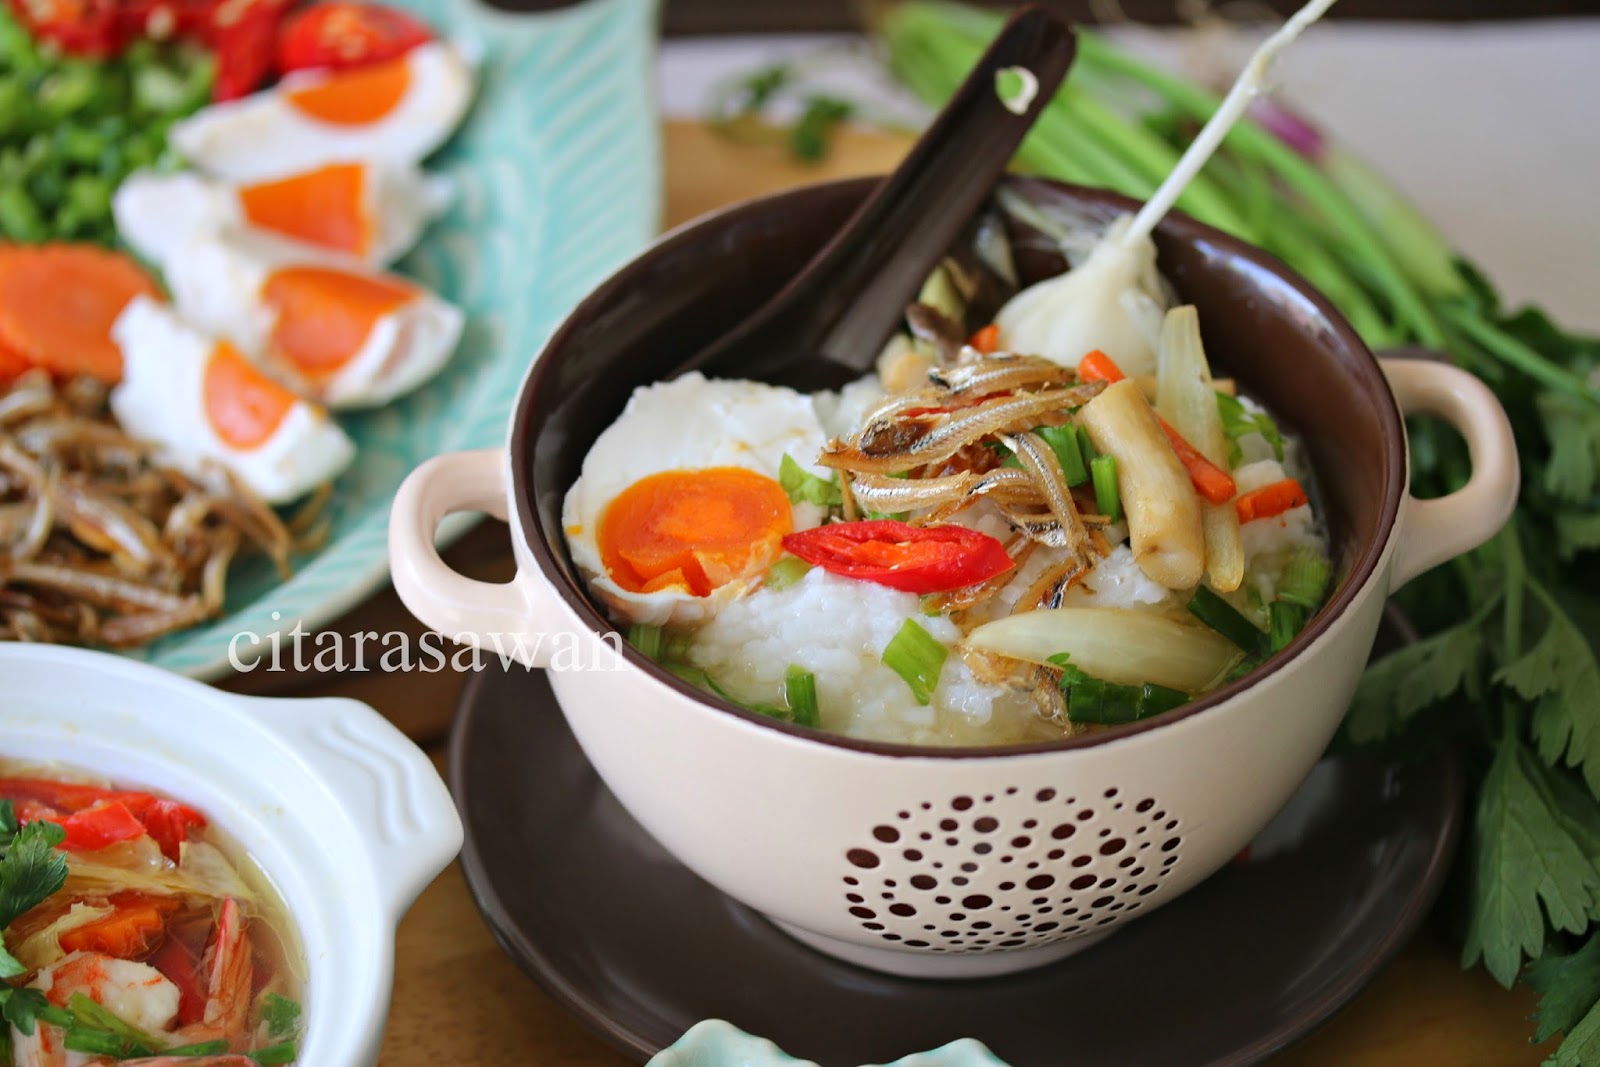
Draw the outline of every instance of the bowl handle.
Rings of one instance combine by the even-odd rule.
[[[463,841],[463,827],[452,797],[431,761],[414,742],[369,705],[345,698],[298,699],[242,696],[230,698],[260,726],[279,737],[331,792],[330,818],[347,817],[393,918],[397,921],[426,886],[457,856]]]
[[[1463,435],[1468,447],[1472,469],[1467,485],[1441,498],[1424,500],[1408,495],[1403,503],[1395,560],[1391,575],[1391,589],[1398,588],[1427,570],[1480,545],[1498,533],[1511,516],[1517,500],[1520,478],[1516,446],[1509,420],[1494,393],[1478,378],[1449,364],[1430,359],[1384,358],[1379,361],[1404,415],[1424,414],[1441,418]]]
[[[548,666],[550,645],[527,631],[536,616],[524,584],[516,579],[503,585],[466,578],[443,561],[435,545],[435,534],[441,521],[449,514],[468,511],[482,512],[505,521],[508,513],[504,448],[446,453],[421,463],[401,484],[391,509],[389,548],[393,585],[407,608],[424,624],[456,642],[491,651],[533,667]]]

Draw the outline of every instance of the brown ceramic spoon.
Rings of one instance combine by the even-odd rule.
[[[808,391],[842,386],[868,371],[917,291],[992,190],[1014,152],[1068,72],[1076,52],[1072,28],[1039,6],[1021,8],[1008,22],[953,97],[903,161],[841,229],[774,298],[680,367],[713,376],[759,380]],[[1014,113],[997,91],[997,75],[1010,67],[1030,71],[1037,88]]]

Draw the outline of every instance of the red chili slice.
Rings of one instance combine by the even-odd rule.
[[[122,800],[113,800],[100,803],[76,813],[61,821],[67,833],[61,845],[70,851],[96,851],[122,841],[134,839],[145,835],[147,831],[144,825]]]
[[[215,10],[209,32],[209,39],[216,56],[216,74],[213,86],[213,99],[219,102],[235,99],[249,94],[261,87],[271,72],[274,43],[281,22],[293,0],[237,0],[220,6]]]
[[[955,525],[917,527],[889,519],[828,524],[784,537],[784,550],[829,572],[919,594],[943,592],[979,583],[1011,569],[1014,565],[1000,541],[978,531]]]
[[[67,54],[93,58],[105,58],[118,54],[126,43],[119,15],[119,6],[116,0],[10,0],[10,8],[17,19],[36,39],[52,42]]]
[[[277,66],[280,73],[304,69],[344,69],[372,64],[395,58],[434,38],[428,26],[407,13],[373,3],[332,0],[306,7],[287,18],[279,29],[276,48]]]

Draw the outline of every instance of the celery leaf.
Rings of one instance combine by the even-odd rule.
[[[1503,738],[1479,794],[1473,841],[1474,883],[1472,912],[1462,960],[1467,967],[1481,959],[1493,977],[1508,988],[1516,978],[1523,956],[1538,958],[1546,940],[1546,926],[1573,934],[1583,932],[1600,898],[1600,868],[1577,837],[1589,838],[1589,826],[1573,822],[1571,810],[1556,793],[1551,781],[1561,772],[1540,764],[1513,734]]]
[[[1542,1042],[1559,1033],[1572,1031],[1600,1000],[1600,934],[1589,937],[1576,951],[1568,954],[1548,953],[1528,966],[1525,976],[1526,983],[1542,995],[1533,1019],[1539,1024],[1533,1041]]]
[[[1469,621],[1393,652],[1368,668],[1361,681],[1346,720],[1346,730],[1351,740],[1365,745],[1400,733],[1418,712],[1464,688],[1474,696],[1478,664],[1484,650],[1484,635],[1475,621]]]

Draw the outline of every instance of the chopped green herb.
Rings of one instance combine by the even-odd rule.
[[[1284,569],[1279,581],[1277,599],[1298,606],[1311,613],[1321,606],[1330,575],[1330,563],[1324,556],[1312,551],[1306,551],[1295,555]]]
[[[51,1006],[41,990],[24,988],[0,987],[0,1013],[9,1024],[25,1036],[31,1036],[35,1031],[36,1018],[43,1017],[49,1022],[56,1021],[48,1017],[48,1013],[60,1011]],[[64,1020],[70,1022],[70,1015]]]
[[[1195,590],[1187,606],[1189,611],[1204,623],[1231,641],[1249,655],[1263,650],[1266,636],[1231,604],[1207,586],[1201,584]]]
[[[803,162],[818,162],[826,156],[832,132],[855,114],[856,106],[849,100],[824,94],[814,94],[807,99],[801,116],[790,132],[790,147],[794,155]]]
[[[802,579],[812,568],[810,564],[796,557],[786,556],[774,563],[769,570],[763,584],[774,591],[781,591],[792,586]]]
[[[1151,683],[1132,685],[1113,683],[1093,677],[1069,662],[1069,654],[1062,653],[1050,658],[1050,662],[1063,670],[1060,685],[1067,702],[1069,719],[1078,723],[1104,725],[1122,725],[1155,716],[1187,703],[1192,698],[1184,692]]]
[[[1085,426],[1081,424],[1076,426],[1075,433],[1080,454],[1084,462],[1088,465],[1099,454],[1092,444]]]
[[[908,618],[883,651],[882,661],[905,680],[918,704],[925,705],[929,704],[948,653],[947,649],[914,620]]]
[[[292,1063],[297,1058],[297,1047],[295,1041],[286,1041],[245,1053],[249,1058],[264,1067],[275,1067]]]
[[[789,455],[785,453],[780,461],[779,482],[792,503],[809,503],[829,508],[839,506],[842,502],[841,488],[836,477],[824,478],[811,474]]]
[[[55,849],[65,837],[65,829],[53,823],[35,820],[16,833],[0,862],[0,930],[59,890],[65,882],[67,874],[66,859]]]
[[[136,1056],[150,1056],[153,1051],[150,1047],[129,1042],[117,1034],[108,1031],[79,1027],[68,1027],[63,1039],[63,1045],[68,1050],[117,1059],[124,1059]]]
[[[1118,485],[1115,457],[1110,455],[1097,456],[1090,462],[1097,509],[1113,523],[1120,521],[1122,517],[1122,507]]]
[[[82,993],[74,993],[68,999],[67,1008],[73,1016],[73,1027],[110,1033],[125,1043],[151,1049],[159,1047],[161,1043],[158,1039],[127,1022],[110,1010]]]
[[[1070,424],[1056,427],[1041,426],[1034,430],[1051,448],[1057,457],[1068,485],[1077,486],[1089,481],[1089,472],[1078,443],[1077,428]]]
[[[1271,651],[1275,652],[1283,650],[1303,628],[1307,618],[1307,610],[1297,604],[1280,599],[1273,602],[1269,608],[1269,642]]]
[[[262,997],[260,1003],[260,1017],[267,1024],[269,1036],[275,1040],[285,1040],[298,1036],[302,1012],[300,1004],[295,1001],[274,992],[266,992]]]
[[[813,673],[795,665],[790,665],[786,670],[785,698],[792,721],[798,725],[816,728],[820,727],[820,716],[816,692],[816,679]]]
[[[1284,443],[1279,429],[1274,420],[1266,413],[1252,411],[1237,397],[1218,391],[1216,395],[1224,432],[1229,442],[1229,467],[1237,467],[1242,459],[1242,452],[1238,443],[1239,439],[1253,433],[1260,434],[1271,446],[1278,461],[1282,461],[1284,457]]]
[[[662,627],[642,624],[635,624],[630,627],[626,636],[628,643],[649,659],[660,662],[662,656],[664,641],[664,632]]]
[[[223,1038],[211,1041],[203,1042],[170,1048],[161,1051],[161,1056],[176,1057],[197,1057],[224,1054],[229,1050],[229,1042]]]

